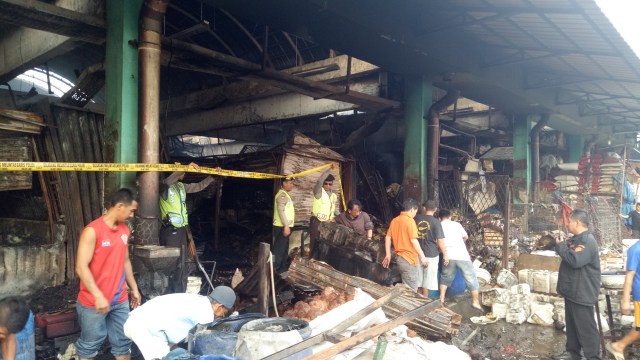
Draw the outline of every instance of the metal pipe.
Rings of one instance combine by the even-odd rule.
[[[539,166],[540,160],[540,143],[539,134],[541,129],[549,122],[550,118],[550,114],[543,114],[540,119],[530,132],[531,150],[531,160],[533,183],[533,197],[532,202],[537,203],[539,200],[539,194],[540,170]]]
[[[460,90],[449,90],[447,94],[431,106],[428,112],[428,117],[427,142],[429,148],[427,166],[427,199],[435,199],[435,186],[438,176],[438,163],[440,136],[440,126],[439,113],[449,106],[455,103],[460,95]]]
[[[140,88],[139,95],[140,141],[139,162],[144,163],[160,163],[160,141],[159,110],[160,88],[160,61],[162,28],[163,18],[166,12],[169,0],[145,0],[141,13],[138,48],[139,64],[139,78]],[[158,223],[159,211],[158,205],[159,199],[159,176],[157,172],[144,172],[139,176],[140,192],[140,205],[138,210],[139,218],[152,223]],[[143,243],[158,244],[158,225],[147,224],[151,231],[142,234],[149,239],[142,239]]]

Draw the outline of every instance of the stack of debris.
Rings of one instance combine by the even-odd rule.
[[[329,287],[348,292],[356,288],[360,288],[375,299],[379,299],[391,292],[393,288],[383,286],[366,279],[347,275],[338,271],[323,263],[314,260],[304,259],[295,259],[291,265],[286,280],[295,285],[312,286],[323,288]],[[449,339],[458,333],[462,317],[447,308],[440,307],[423,316],[416,318],[409,322],[407,326],[420,334],[432,339]],[[421,306],[432,302],[432,300],[422,297],[407,287],[401,295],[392,299],[382,308],[386,316],[393,318],[397,317]]]

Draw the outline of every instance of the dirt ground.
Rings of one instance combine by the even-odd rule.
[[[459,335],[450,342],[467,353],[475,360],[492,359],[490,360],[503,359],[511,360],[522,359],[538,359],[542,360],[553,359],[564,359],[566,337],[563,331],[557,330],[553,326],[547,327],[525,323],[518,325],[510,324],[503,320],[499,320],[492,324],[480,325],[474,324],[470,321],[470,317],[479,316],[480,312],[472,308],[470,295],[466,294],[447,300],[446,306],[463,316]],[[465,346],[460,346],[463,342],[476,328],[480,328],[475,336],[469,340]]]
[[[502,320],[492,324],[482,325],[473,324],[469,317],[481,315],[478,311],[472,308],[470,296],[466,294],[447,300],[446,306],[463,316],[459,335],[450,342],[469,354],[474,360],[495,359],[539,359],[543,360],[552,359],[563,359],[564,347],[566,338],[563,332],[552,327],[545,327],[526,323],[519,325],[510,324]],[[35,312],[46,312],[64,309],[68,307],[68,301],[76,298],[78,289],[77,285],[70,284],[46,289],[30,299],[30,304]],[[478,332],[462,347],[463,342],[478,327]],[[102,354],[101,360],[111,359],[110,354]],[[217,275],[222,277],[232,274],[221,271]],[[39,358],[49,358],[41,352]]]

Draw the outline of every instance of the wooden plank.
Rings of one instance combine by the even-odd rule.
[[[76,126],[79,134],[80,140],[78,144],[80,152],[80,156],[79,161],[87,163],[91,163],[96,162],[93,156],[93,152],[91,146],[91,136],[86,112],[78,112],[77,122]],[[98,186],[95,172],[85,172],[88,189],[87,196],[87,202],[83,205],[90,208],[89,209],[91,219],[95,219],[101,215],[100,199],[98,197]]]
[[[75,266],[75,261],[76,251],[79,233],[81,228],[77,228],[78,216],[74,213],[74,208],[68,195],[71,187],[68,173],[55,172],[58,179],[57,195],[62,213],[61,217],[64,221],[67,228],[66,251],[67,266],[65,275],[67,279],[76,279]],[[64,160],[62,145],[59,130],[55,122],[55,117],[52,112],[48,99],[44,99],[37,103],[36,107],[40,113],[44,115],[44,120],[48,126],[44,134],[46,139],[48,160],[58,162]]]
[[[357,334],[348,339],[306,358],[308,360],[317,360],[328,359],[340,353],[366,341],[381,334],[407,322],[413,319],[421,316],[438,307],[443,305],[439,302],[431,302],[431,303],[423,305],[406,313],[405,314],[385,323],[373,327]]]
[[[42,127],[45,126],[43,117],[39,114],[33,112],[29,112],[12,109],[0,108],[0,117],[3,118],[11,119],[35,125]]]
[[[48,185],[45,179],[44,172],[40,171],[38,173],[38,176],[41,190],[43,194],[43,198],[47,209],[47,214],[49,230],[49,243],[52,244],[54,243],[55,235],[55,226],[53,218],[53,214],[52,201]],[[38,162],[41,161],[39,153],[35,139],[31,139],[32,144],[34,161]]]
[[[263,242],[259,244],[258,262],[259,288],[257,305],[258,307],[258,312],[259,312],[268,316],[269,302],[269,292],[270,288],[269,283],[269,269],[268,265],[270,250],[270,245]]]
[[[71,152],[70,154],[73,162],[84,162],[84,154],[82,148],[82,142],[81,137],[85,134],[82,134],[79,128],[79,122],[82,113],[72,110],[66,110],[60,114],[64,114],[64,118],[66,121],[67,136],[66,141],[71,140],[70,148]],[[79,191],[78,197],[80,198],[84,220],[84,224],[87,224],[93,220],[91,209],[91,189],[89,185],[89,176],[88,172],[77,172],[76,175],[78,179],[80,192]]]
[[[103,116],[93,113],[88,113],[88,123],[90,138],[90,142],[94,161],[100,163],[104,162],[102,152],[103,142],[102,144],[101,136]],[[103,204],[104,192],[104,172],[96,172],[95,175],[98,186],[97,194],[100,213],[105,205]]]

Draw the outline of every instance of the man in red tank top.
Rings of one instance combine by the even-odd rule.
[[[130,189],[120,189],[112,196],[110,206],[105,215],[91,222],[81,233],[76,257],[76,271],[80,279],[80,289],[76,308],[81,329],[81,334],[75,345],[80,359],[92,359],[97,355],[104,339],[108,336],[111,346],[111,352],[117,360],[130,360],[131,341],[124,335],[123,326],[128,317],[129,309],[127,284],[131,292],[131,307],[136,308],[142,300],[134,278],[128,251],[129,229],[125,221],[132,217],[137,207],[136,195]]]

